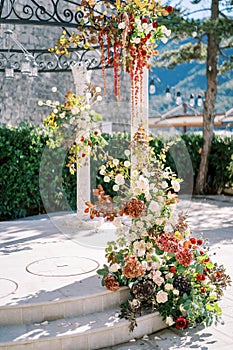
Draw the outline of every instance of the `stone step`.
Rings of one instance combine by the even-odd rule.
[[[127,287],[121,287],[117,292],[112,292],[101,286],[101,280],[97,276],[93,276],[81,282],[78,288],[67,289],[65,294],[63,290],[63,295],[54,294],[52,293],[44,296],[44,301],[36,302],[37,298],[31,299],[27,302],[19,303],[16,305],[0,305],[0,326],[13,325],[22,325],[37,322],[50,321],[58,319],[87,315],[97,312],[102,312],[110,308],[117,307],[117,308],[129,298],[129,291]]]
[[[118,315],[119,310],[116,307],[105,311],[78,317],[66,318],[49,321],[45,321],[41,323],[34,323],[22,325],[10,325],[0,327],[0,349],[4,350],[88,350],[101,349],[126,342],[134,338],[139,338],[146,334],[150,334],[167,327],[157,312],[141,316],[137,318],[137,325],[133,332],[129,332],[129,321],[124,319],[120,319]]]

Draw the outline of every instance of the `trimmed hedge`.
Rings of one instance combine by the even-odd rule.
[[[41,129],[23,123],[17,128],[8,128],[5,126],[0,126],[0,220],[14,219],[45,212],[44,203],[42,202],[39,183],[39,174],[41,163],[42,155],[46,147],[46,142],[47,138]],[[43,175],[43,179],[48,185],[46,191],[43,195],[44,200],[52,197],[53,206],[49,211],[59,211],[67,208],[62,207],[63,203],[61,195],[60,181],[57,177],[56,170],[51,168],[51,160],[54,167],[57,163],[63,150],[56,150],[56,152],[51,152],[51,159],[49,159],[49,151],[46,154],[48,166]],[[62,184],[71,207],[75,210],[76,196],[76,179],[70,173],[64,162],[62,173]]]
[[[67,160],[67,149],[62,149],[49,150],[46,145],[47,136],[43,133],[42,129],[25,124],[21,124],[18,128],[8,128],[4,126],[0,126],[0,220],[7,220],[50,211],[58,211],[70,209],[76,210],[76,176],[70,174],[69,170],[66,166]],[[197,174],[203,140],[201,135],[185,134],[180,137],[180,141],[176,142],[167,155],[167,165],[177,172],[179,177],[185,178],[182,191],[191,191]],[[207,186],[208,193],[220,193],[225,186],[233,186],[232,162],[231,158],[233,153],[233,137],[214,136],[209,163]],[[106,150],[114,157],[121,157],[124,149],[128,148],[129,138],[128,134],[117,133],[112,136],[106,133],[105,137],[108,142]],[[155,152],[159,152],[167,141],[161,137],[151,139],[151,146],[155,148]],[[101,175],[93,170],[91,182],[93,187],[102,182]],[[92,169],[97,169],[101,161],[92,161]]]

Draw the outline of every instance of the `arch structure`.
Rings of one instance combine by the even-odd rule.
[[[20,26],[44,26],[61,28],[61,34],[64,29],[69,35],[69,31],[78,27],[92,27],[86,18],[84,20],[84,14],[80,7],[83,0],[0,0],[0,42],[4,42],[5,30],[9,25]],[[43,49],[29,48],[25,48],[34,58],[39,67],[38,72],[63,72],[70,71],[71,67],[74,62],[84,62],[88,70],[101,69],[102,65],[101,60],[101,55],[99,50],[99,46],[95,46],[93,50],[85,49],[81,46],[74,49],[69,49],[71,55],[58,55],[54,53],[49,53],[47,48]],[[0,72],[4,71],[7,62],[12,61],[15,72],[20,71],[20,63],[22,56],[22,50],[15,47],[4,47],[4,45],[0,45]],[[101,8],[100,0],[97,3],[96,11],[101,14]],[[116,0],[106,0],[110,3],[114,3]],[[105,67],[109,68],[107,57]],[[106,58],[107,56],[107,47],[106,49]]]

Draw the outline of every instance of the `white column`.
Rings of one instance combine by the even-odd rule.
[[[83,219],[88,218],[88,215],[84,213],[85,205],[85,201],[90,201],[90,190],[91,192],[90,183],[90,158],[88,158],[83,166],[80,168],[77,167],[77,214],[79,219]],[[91,83],[90,82],[91,74],[90,70],[89,72],[83,63],[77,63],[72,66],[72,72],[74,77],[74,81],[76,88],[76,95],[84,95],[87,88],[87,84]]]
[[[148,122],[149,114],[149,98],[148,83],[148,79],[149,73],[147,68],[144,68],[143,72],[142,81],[142,105],[138,104],[139,105],[135,107],[135,112],[133,117],[131,121],[131,137],[134,137],[133,136],[138,129],[139,125],[142,124],[142,126],[145,130],[147,134],[148,133],[149,121]],[[139,93],[139,100],[140,98],[140,91]]]

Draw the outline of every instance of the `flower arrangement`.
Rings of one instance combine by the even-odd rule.
[[[160,155],[155,155],[149,146],[147,138],[141,126],[131,142],[131,168],[130,185],[122,198],[115,197],[111,198],[105,194],[102,185],[93,192],[98,198],[96,203],[87,202],[86,212],[90,212],[90,218],[103,215],[107,220],[112,221],[116,228],[117,239],[108,243],[105,251],[107,262],[98,272],[102,277],[102,285],[112,291],[116,291],[122,286],[129,286],[131,296],[126,304],[122,306],[121,316],[130,320],[130,331],[137,325],[136,316],[146,312],[158,311],[169,327],[173,325],[177,328],[182,329],[204,322],[209,325],[220,320],[221,312],[218,302],[223,295],[223,291],[231,282],[223,267],[211,261],[211,251],[208,246],[208,240],[201,237],[195,238],[187,223],[185,214],[176,212],[176,205],[181,181],[170,168],[165,167],[164,163],[167,149],[163,150]],[[103,166],[101,170],[105,179],[109,180],[120,189],[126,186],[129,174],[129,164],[123,164],[112,159],[110,165],[115,163],[114,168]],[[119,172],[115,169],[119,164]]]
[[[101,1],[102,8],[100,13],[99,1],[95,0],[82,0],[80,10],[83,14],[82,26],[78,26],[78,33],[72,33],[68,35],[64,32],[53,49],[49,49],[52,52],[67,54],[68,50],[71,45],[75,47],[83,45],[85,49],[90,48],[99,43],[101,52],[102,71],[104,80],[104,91],[106,94],[105,63],[105,47],[107,47],[107,61],[109,65],[114,67],[114,93],[120,101],[120,68],[130,74],[131,85],[132,115],[134,114],[136,105],[142,102],[142,77],[144,68],[150,68],[150,59],[159,53],[156,49],[158,40],[166,41],[171,32],[163,25],[159,24],[160,17],[169,15],[173,10],[172,6],[163,7],[154,0],[128,0],[122,1],[118,0],[114,2],[106,1]],[[87,23],[91,25],[84,25]]]
[[[106,143],[99,130],[96,126],[102,119],[101,115],[95,112],[92,108],[92,106],[103,98],[100,96],[101,88],[88,85],[85,95],[77,95],[70,91],[69,90],[65,96],[65,102],[53,101],[48,100],[44,102],[40,100],[38,103],[40,106],[45,105],[53,109],[51,112],[44,120],[44,125],[48,131],[49,136],[48,145],[53,148],[65,143],[65,141],[72,139],[72,145],[69,150],[69,162],[67,165],[73,174],[76,170],[76,166],[80,167],[90,154],[95,157],[97,149],[103,147]],[[56,92],[58,88],[54,87],[51,91]]]

